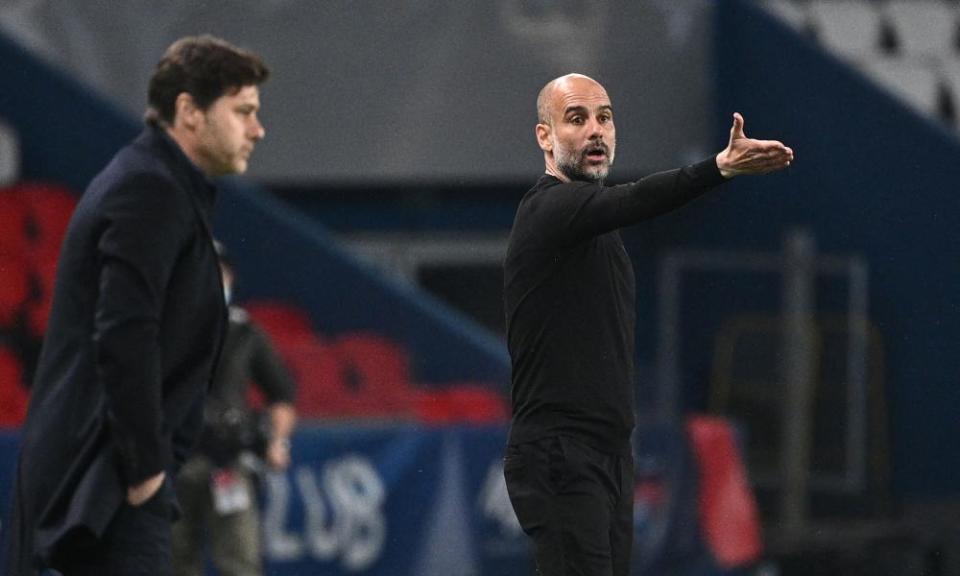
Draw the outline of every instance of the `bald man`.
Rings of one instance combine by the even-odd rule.
[[[794,152],[780,142],[749,139],[743,132],[744,118],[735,113],[728,146],[713,158],[679,169],[658,173],[629,184],[609,187],[603,185],[616,154],[616,135],[613,109],[605,88],[589,77],[572,73],[549,82],[538,95],[536,139],[544,154],[545,172],[519,203],[504,266],[508,345],[512,363],[512,425],[503,468],[512,505],[524,530],[533,540],[540,575],[622,576],[629,573],[633,526],[633,462],[630,438],[634,423],[632,378],[634,351],[634,274],[617,229],[673,211],[737,175],[767,173],[790,166]]]

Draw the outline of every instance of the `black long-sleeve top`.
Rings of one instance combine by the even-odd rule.
[[[713,158],[680,169],[653,174],[634,183],[611,187],[589,182],[565,182],[545,174],[519,203],[504,265],[504,293],[508,346],[512,364],[512,423],[510,443],[521,443],[552,435],[573,435],[603,451],[621,453],[628,450],[634,419],[632,392],[635,314],[635,281],[632,267],[617,229],[672,211],[724,181]]]

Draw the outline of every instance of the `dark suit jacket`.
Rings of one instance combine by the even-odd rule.
[[[124,500],[127,488],[165,470],[171,475],[193,446],[202,426],[203,403],[222,344],[227,318],[217,260],[209,225],[216,188],[185,156],[177,144],[161,130],[150,126],[132,143],[123,149],[91,183],[73,214],[60,255],[51,316],[33,387],[18,465],[8,552],[9,574],[31,574],[37,563],[97,540]],[[174,506],[172,491],[165,484],[164,492]]]

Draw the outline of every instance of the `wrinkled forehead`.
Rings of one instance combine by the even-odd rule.
[[[609,97],[605,89],[598,83],[590,78],[582,77],[563,78],[555,84],[552,92],[551,105],[552,113],[562,115],[567,109],[581,107],[591,111],[612,106]]]

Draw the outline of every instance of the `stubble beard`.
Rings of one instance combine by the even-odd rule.
[[[576,152],[569,152],[558,146],[555,156],[556,167],[568,178],[572,181],[582,181],[591,182],[603,185],[613,161],[613,157],[608,148],[607,163],[596,167],[588,166],[587,155],[588,147]]]

